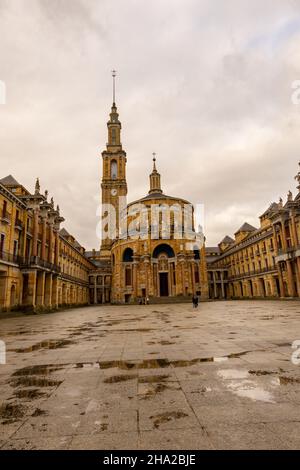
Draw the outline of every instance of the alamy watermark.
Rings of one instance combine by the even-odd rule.
[[[300,103],[300,80],[294,80],[291,85],[291,88],[294,90],[291,96],[291,100],[294,105],[299,105]]]
[[[296,350],[292,353],[291,360],[294,365],[300,365],[300,340],[295,340],[292,344],[292,349],[294,349]]]
[[[6,103],[6,85],[4,81],[0,80],[0,105],[5,105]]]
[[[0,365],[5,365],[6,363],[6,345],[4,341],[0,340]]]
[[[187,203],[183,204],[175,203],[171,205],[165,204],[149,204],[140,202],[127,206],[126,197],[118,197],[115,204],[100,204],[97,210],[97,216],[101,218],[96,229],[97,236],[103,240],[108,239],[112,240],[117,239],[127,240],[166,239],[184,240],[187,245],[186,249],[194,250],[194,243],[198,245],[198,249],[202,248],[204,241],[203,229],[204,211],[204,204],[198,204],[194,205]]]

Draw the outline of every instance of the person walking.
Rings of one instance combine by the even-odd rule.
[[[192,298],[193,308],[197,308],[198,306],[198,296],[194,294]]]

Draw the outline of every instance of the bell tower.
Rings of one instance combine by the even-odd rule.
[[[113,84],[113,101],[111,109],[110,118],[107,123],[108,133],[108,140],[106,145],[106,149],[102,153],[102,180],[101,184],[102,196],[102,237],[100,251],[100,257],[105,258],[110,258],[110,251],[113,240],[119,237],[120,213],[126,206],[127,187],[126,176],[126,152],[122,149],[121,136],[121,123],[119,120],[119,116],[115,102],[115,87],[116,71],[112,70]],[[111,211],[108,210],[111,206]]]

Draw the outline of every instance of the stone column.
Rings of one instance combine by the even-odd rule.
[[[94,304],[97,304],[97,276],[94,276]]]
[[[58,308],[59,299],[58,298],[58,276],[54,275],[52,277],[52,297],[51,301],[53,309],[54,308]]]
[[[37,291],[36,293],[37,285],[37,271],[32,271],[28,273],[28,287],[27,294],[25,302],[26,306],[31,306],[35,309],[36,303],[36,297]]]
[[[223,300],[225,298],[225,294],[224,283],[224,274],[222,270],[221,273],[221,282],[222,296]]]
[[[45,302],[45,272],[43,271],[37,273],[37,282],[36,301],[36,306],[39,307],[43,307]]]
[[[53,278],[52,277],[52,273],[47,273],[45,276],[45,306],[47,307],[51,307],[52,305],[52,282]]]
[[[185,274],[185,261],[183,258],[181,261],[181,265],[182,281],[182,295],[186,295],[186,288],[185,281],[186,283]]]
[[[288,260],[286,262],[287,270],[288,288],[288,292],[291,297],[295,297],[296,295],[292,269],[291,262],[292,261]]]
[[[287,245],[286,234],[284,221],[282,221],[281,224],[281,228],[282,240],[283,250],[286,251],[287,249]]]
[[[45,216],[42,220],[42,237],[41,254],[41,258],[42,260],[46,260],[46,220]]]
[[[217,291],[216,278],[216,274],[214,270],[213,273],[213,278],[214,294],[214,298],[217,298]]]
[[[49,237],[48,260],[49,263],[53,263],[53,252],[52,254],[53,248],[53,227],[51,224],[49,227]]]
[[[32,256],[36,257],[37,255],[38,232],[38,223],[39,219],[38,210],[36,209],[34,210],[33,223],[33,235],[32,252]]]
[[[105,281],[105,277],[103,274],[102,279],[102,303],[103,305],[106,301],[106,296]]]
[[[294,247],[298,246],[298,238],[296,226],[295,220],[295,216],[293,213],[291,216],[291,223],[292,231],[291,229],[292,235],[292,239],[293,243],[292,243]]]
[[[296,278],[297,289],[297,293],[296,293],[299,298],[300,296],[300,258],[298,257],[295,262]]]
[[[0,307],[5,307],[3,308],[9,307],[8,300],[8,276],[0,276]]]
[[[285,292],[284,287],[282,274],[281,269],[279,264],[278,266],[278,272],[279,286],[280,290],[279,295],[281,297],[285,297]]]
[[[149,285],[149,295],[152,296],[154,295],[154,283],[153,274],[154,276],[153,264],[150,258],[150,263],[149,270],[150,274]]]
[[[278,255],[278,243],[277,238],[276,225],[277,224],[273,225],[274,242],[274,246],[276,255]]]
[[[133,279],[133,295],[135,299],[137,296],[137,264],[138,262],[135,256],[133,256],[133,271],[132,275]]]
[[[57,230],[55,233],[55,255],[54,264],[58,266],[59,264],[59,233]]]

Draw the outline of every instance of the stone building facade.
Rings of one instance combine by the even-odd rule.
[[[83,305],[89,303],[89,273],[94,267],[93,263],[86,258],[84,248],[64,229],[60,230],[60,224],[65,220],[61,217],[59,207],[54,207],[53,198],[49,203],[47,190],[43,196],[40,192],[39,180],[37,180],[34,193],[31,193],[15,180],[11,175],[0,180],[0,311],[12,310],[20,308],[31,311],[49,310],[64,306]]]
[[[210,298],[215,299],[233,298],[237,299],[244,298],[295,298],[300,297],[300,171],[296,176],[298,182],[297,194],[294,199],[290,190],[285,203],[281,200],[277,203],[273,202],[260,217],[260,227],[256,228],[245,222],[235,234],[235,239],[227,236],[221,241],[218,247],[208,249],[211,251],[207,255]]]
[[[147,298],[149,302],[190,300],[191,296],[196,294],[201,300],[257,298],[300,298],[300,170],[296,176],[298,183],[296,198],[289,190],[286,202],[272,203],[260,217],[260,225],[258,229],[245,222],[235,233],[233,239],[227,234],[217,247],[205,247],[205,239],[201,231],[195,229],[193,206],[186,200],[165,194],[161,185],[161,176],[156,167],[156,159],[154,154],[152,171],[149,177],[149,191],[145,196],[131,203],[127,203],[127,180],[126,176],[127,158],[121,142],[121,124],[115,102],[113,102],[108,123],[108,139],[106,147],[101,156],[102,168],[101,194],[103,234],[100,249],[87,252],[61,225],[64,220],[52,199],[48,202],[48,193],[41,194],[39,181],[36,182],[34,193],[28,191],[11,176],[0,179],[0,311],[20,308],[37,311],[55,309],[59,307],[92,304],[119,303],[134,303]]]
[[[126,170],[127,158],[121,142],[121,125],[115,102],[113,103],[108,124],[108,142],[105,150],[102,154],[102,192],[103,218],[108,229],[103,238],[99,252],[89,252],[88,256],[98,267],[90,276],[91,299],[94,303],[110,301],[114,303],[129,303],[148,298],[150,302],[160,298],[184,299],[196,294],[203,300],[208,299],[208,285],[204,241],[203,234],[195,232],[193,208],[190,203],[183,199],[166,195],[161,188],[161,177],[156,168],[156,159],[154,158],[153,169],[150,175],[150,186],[148,195],[127,205],[127,191]],[[183,232],[179,234],[181,222],[186,219],[189,211],[190,223],[185,226]],[[115,221],[115,231],[109,228],[111,220]],[[111,206],[113,214],[107,214]]]

